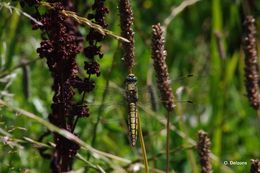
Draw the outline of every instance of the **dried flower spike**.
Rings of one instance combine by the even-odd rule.
[[[210,160],[210,147],[211,143],[209,138],[208,137],[207,133],[201,130],[200,130],[198,134],[198,141],[197,146],[198,152],[200,159],[201,169],[201,173],[212,173],[212,168]]]
[[[157,78],[157,84],[160,92],[161,98],[162,101],[165,107],[169,112],[173,110],[174,106],[174,99],[170,85],[169,81],[169,76],[167,66],[165,61],[166,59],[166,50],[165,52],[164,44],[163,31],[160,25],[161,24],[157,24],[152,26],[153,30],[152,39],[152,53],[153,63]]]
[[[128,72],[131,73],[133,67],[135,62],[134,59],[134,33],[132,28],[133,24],[133,13],[130,2],[129,0],[119,0],[119,4],[120,22],[121,29],[122,31],[121,36],[129,40],[130,41],[129,43],[125,42],[122,43],[122,45],[124,53],[123,58],[126,65],[128,69]]]
[[[246,78],[245,82],[246,84],[247,96],[251,105],[254,109],[258,109],[260,105],[260,97],[258,87],[258,71],[257,62],[258,56],[257,58],[256,43],[255,36],[256,32],[255,25],[254,27],[255,19],[251,16],[246,16],[244,23],[244,34],[245,32],[244,40],[244,44],[243,44],[245,55],[245,76]]]
[[[260,161],[258,160],[253,160],[252,158],[251,162],[251,166],[250,173],[260,173]]]

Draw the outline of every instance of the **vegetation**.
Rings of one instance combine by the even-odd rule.
[[[29,0],[16,1],[0,0],[0,172],[36,172],[114,172],[118,173],[131,172],[146,172],[207,173],[211,172],[232,173],[259,172],[260,145],[259,77],[260,35],[260,1],[242,0],[229,1],[219,0],[166,0],[162,1],[152,0],[129,1],[80,0],[51,1]],[[135,146],[129,141],[128,118],[130,104],[138,106],[139,126],[134,129],[142,130],[137,139]],[[138,100],[132,98],[134,94],[129,90],[125,97],[126,79],[131,72],[137,77]],[[162,47],[157,63],[166,60],[167,67],[163,64],[152,64],[157,55],[155,49]],[[158,35],[165,38],[165,43],[161,40],[155,42]],[[243,165],[232,165],[229,161],[237,161]],[[155,72],[160,67],[161,73]],[[158,29],[161,26],[165,33]],[[154,36],[153,29],[158,31]],[[165,48],[167,56],[163,55]],[[170,94],[170,100],[165,101]]]

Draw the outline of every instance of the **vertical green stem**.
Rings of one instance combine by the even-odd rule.
[[[8,26],[6,28],[6,32],[4,33],[6,38],[9,38],[7,42],[7,51],[6,60],[5,58],[6,63],[4,67],[5,70],[9,69],[11,66],[14,59],[14,55],[13,57],[15,50],[14,52],[16,45],[17,47],[17,40],[16,40],[18,33],[19,35],[19,29],[22,28],[18,26],[21,24],[20,15],[16,13],[13,13],[11,19],[8,21],[10,22]],[[17,8],[19,8],[19,5],[17,5]]]
[[[143,157],[144,161],[145,169],[145,173],[149,173],[149,169],[147,156],[146,152],[145,145],[143,137],[141,123],[140,116],[138,116],[138,120],[139,134],[140,142],[142,150]]]
[[[221,125],[223,117],[222,117],[224,109],[224,102],[225,82],[223,79],[223,73],[225,70],[225,66],[222,61],[219,57],[218,54],[218,50],[216,42],[216,39],[214,35],[215,32],[221,32],[222,30],[222,19],[221,0],[213,0],[212,3],[212,23],[211,44],[211,69],[212,69],[210,81],[210,94],[211,104],[214,105],[213,108],[212,117],[211,122],[213,127],[215,127],[215,128],[212,141],[213,145],[213,153],[219,156],[221,155],[222,139],[222,130],[220,125]]]
[[[167,115],[167,123],[166,127],[167,133],[166,137],[167,135],[166,140],[166,162],[167,160],[166,167],[166,173],[169,173],[170,171],[170,113],[168,110]]]
[[[176,108],[176,112],[178,116],[180,116],[179,126],[180,130],[184,133],[185,137],[184,136],[183,146],[187,146],[189,144],[188,139],[189,141],[188,131],[183,118],[183,111],[182,106],[181,104],[177,104]],[[193,151],[191,150],[186,150],[186,154],[188,159],[189,159],[189,161],[192,171],[192,173],[197,173],[199,172],[198,169],[196,162],[195,156]]]

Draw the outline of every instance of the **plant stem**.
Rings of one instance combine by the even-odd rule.
[[[166,143],[166,173],[169,173],[170,171],[170,111],[168,111],[167,114],[167,123],[166,128],[167,132]]]
[[[79,24],[85,25],[93,29],[101,34],[105,36],[110,36],[118,40],[129,43],[129,39],[128,41],[127,39],[117,35],[112,32],[112,31],[105,29],[101,26],[95,23],[94,23],[90,20],[86,18],[79,16],[74,12],[72,11],[62,10],[58,12],[65,17],[69,17],[73,20]],[[55,9],[55,8],[52,4],[52,3],[45,2],[41,2],[40,5],[45,7],[49,9]]]
[[[146,152],[145,145],[143,137],[141,123],[140,116],[138,116],[138,120],[139,134],[140,142],[142,150],[143,157],[144,161],[145,169],[145,173],[149,173],[149,169],[147,156]]]
[[[222,1],[220,0],[213,0],[212,3],[212,25],[210,49],[211,63],[210,65],[212,69],[211,72],[209,80],[210,82],[210,95],[211,105],[214,105],[212,111],[212,118],[210,121],[212,127],[215,127],[213,134],[212,141],[212,151],[215,155],[219,157],[221,155],[222,147],[222,131],[221,124],[222,124],[225,107],[225,96],[226,96],[224,88],[226,88],[226,82],[228,82],[224,79],[226,68],[225,70],[225,65],[223,61],[219,58],[219,54],[216,41],[216,37],[214,35],[215,32],[222,32],[222,20],[223,22],[222,16],[223,18],[222,9]],[[219,167],[214,171],[219,172],[220,172]],[[216,73],[216,69],[222,69],[217,71]]]
[[[189,139],[190,139],[189,137],[187,128],[184,121],[184,116],[183,118],[184,114],[182,104],[178,103],[175,110],[176,110],[176,114],[180,117],[179,123],[179,127],[180,129],[183,133],[183,144],[184,146],[189,144]],[[189,160],[189,162],[191,167],[192,173],[197,173],[199,172],[197,167],[196,162],[195,156],[193,151],[189,150],[187,150],[186,153],[186,155]]]

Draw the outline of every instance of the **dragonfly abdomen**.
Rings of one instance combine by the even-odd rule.
[[[129,107],[128,120],[129,136],[130,137],[131,145],[134,146],[136,145],[137,138],[138,124],[137,110],[137,106],[136,103],[129,103]]]

